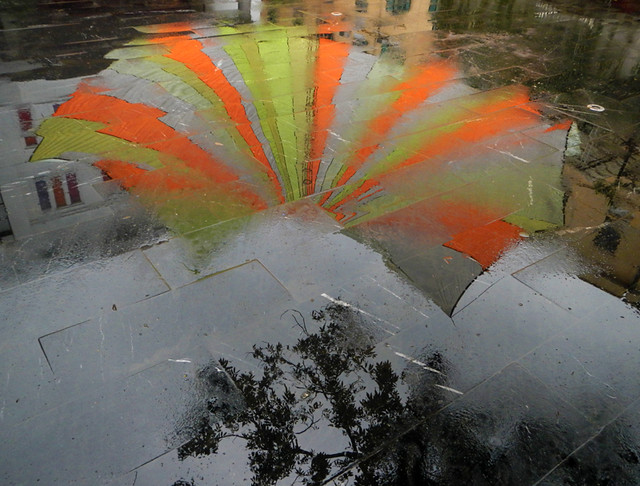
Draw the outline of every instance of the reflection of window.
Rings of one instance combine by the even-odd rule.
[[[360,13],[366,13],[368,9],[368,1],[366,0],[355,0],[356,11]]]
[[[20,123],[21,130],[24,132],[32,129],[32,117],[31,112],[29,108],[20,108],[18,111],[18,116]]]
[[[38,180],[36,183],[36,188],[39,200],[39,205],[43,211],[51,208],[51,203],[49,197],[46,181],[42,180]]]
[[[53,190],[56,207],[61,207],[66,206],[66,200],[64,191],[60,177],[53,177],[52,180]]]
[[[74,173],[67,173],[66,176],[67,186],[71,204],[77,203],[81,202],[79,190],[78,188],[76,174]]]
[[[71,204],[81,203],[81,198],[75,173],[70,172],[65,174],[64,178],[60,176],[55,176],[50,179],[51,187],[50,193],[48,181],[40,179],[35,182],[40,209],[44,211],[52,208],[51,195],[53,195],[53,199],[56,208],[61,208]]]
[[[400,13],[409,11],[411,6],[411,0],[387,0],[386,5],[386,10],[394,14],[398,14]]]
[[[27,147],[31,147],[37,144],[37,138],[30,133],[33,127],[33,123],[31,111],[29,107],[25,107],[17,110],[18,117],[26,148]]]

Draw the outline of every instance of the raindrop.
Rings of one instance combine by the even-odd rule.
[[[596,104],[588,104],[587,107],[590,110],[596,112],[601,112],[605,111],[605,108],[603,106]]]

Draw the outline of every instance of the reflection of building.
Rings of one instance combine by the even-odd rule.
[[[393,50],[404,58],[429,55],[433,41],[431,22],[431,13],[437,5],[436,1],[382,0],[368,0],[365,5],[358,8],[364,25],[358,26],[360,33],[364,37],[360,40],[369,47],[367,51],[373,54],[379,54],[387,50]]]
[[[595,50],[599,55],[594,56],[592,63],[593,70],[602,70],[613,77],[620,79],[626,79],[636,77],[640,71],[640,30],[635,26],[625,26],[626,28],[618,24],[608,23],[603,23],[601,33],[597,38]]]
[[[0,98],[13,101],[13,106],[5,107],[3,115],[0,119],[0,130],[3,134],[0,148],[3,154],[0,169],[0,236],[11,234],[17,239],[52,230],[66,227],[109,214],[110,210],[104,204],[104,198],[97,189],[104,183],[101,172],[85,162],[72,162],[64,160],[54,160],[32,163],[28,161],[39,140],[35,133],[40,120],[52,115],[59,104],[63,102],[76,87],[77,80],[58,81],[35,81],[20,83],[0,83]],[[31,103],[20,103],[28,98]]]
[[[204,11],[216,13],[218,15],[223,15],[238,16],[240,21],[247,22],[255,22],[259,21],[261,16],[262,2],[261,0],[204,0]]]
[[[38,7],[48,7],[54,9],[102,9],[100,8],[125,9],[138,8],[143,7],[149,9],[168,9],[193,8],[202,2],[198,0],[105,0],[38,0]]]
[[[634,146],[630,144],[626,153],[612,154],[611,149],[614,143],[606,143],[607,140],[615,142],[616,134],[604,134],[596,129],[589,133],[581,132],[575,124],[571,132],[570,145],[566,153],[564,169],[564,182],[567,188],[565,207],[565,225],[584,233],[584,237],[577,239],[572,243],[583,257],[592,264],[586,267],[580,277],[608,292],[636,305],[640,305],[640,221],[640,193],[638,189],[640,178],[640,159],[634,155]]]
[[[19,176],[16,180],[3,184],[0,188],[14,236],[18,239],[35,234],[65,227],[109,214],[109,210],[102,206],[104,199],[92,184],[102,182],[101,172],[90,166],[81,162],[73,162],[58,160],[49,160],[21,166],[17,171]]]
[[[363,47],[366,52],[377,55],[386,52],[393,52],[399,59],[414,58],[424,59],[430,55],[433,42],[431,15],[437,9],[439,0],[419,1],[411,0],[335,0],[328,9],[326,2],[305,2],[303,11],[299,6],[279,6],[276,12],[270,13],[279,23],[285,19],[293,19],[294,23],[305,23],[311,27],[324,23],[332,23],[338,26],[345,24],[345,31],[332,33],[333,40],[350,43]]]

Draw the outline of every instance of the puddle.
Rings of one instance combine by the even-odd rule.
[[[640,275],[640,78],[640,23],[634,1],[541,1],[383,0],[279,2],[253,0],[73,1],[0,1],[3,47],[0,52],[0,299],[12,309],[4,314],[0,419],[13,427],[4,443],[20,439],[18,450],[42,450],[39,419],[86,403],[84,384],[112,387],[186,363],[177,346],[197,342],[204,357],[184,384],[174,371],[175,390],[195,387],[198,408],[146,431],[143,411],[160,395],[154,387],[131,414],[140,425],[137,436],[154,435],[153,458],[132,442],[125,472],[114,456],[79,479],[71,466],[58,468],[60,482],[118,480],[130,484],[207,484],[207,478],[231,483],[380,484],[388,483],[558,484],[563,481],[604,481],[609,470],[619,471],[620,484],[637,482],[637,432],[632,426],[640,391],[635,374]],[[3,479],[46,477],[44,469],[26,456]],[[112,422],[130,413],[107,401]],[[617,452],[592,465],[602,447]],[[99,424],[93,408],[86,417]]]
[[[630,70],[602,73],[585,64],[579,92],[550,82],[569,55],[540,41],[558,33],[557,26],[575,25],[576,36],[597,28],[633,33],[626,14],[611,9],[593,25],[582,23],[572,4],[517,6],[505,14],[489,6],[479,23],[479,11],[450,2],[386,4],[379,18],[380,34],[371,38],[373,4],[322,12],[314,5],[308,11],[266,7],[266,23],[255,21],[259,6],[249,6],[250,18],[239,23],[232,7],[205,2],[167,2],[164,11],[150,11],[136,29],[114,26],[134,13],[125,6],[111,8],[94,2],[91,12],[106,19],[99,28],[117,30],[117,37],[96,34],[85,42],[101,47],[118,45],[108,52],[86,51],[82,56],[110,64],[92,76],[67,82],[28,82],[37,91],[51,85],[59,101],[24,103],[16,108],[17,128],[26,149],[15,151],[16,175],[4,179],[4,234],[19,239],[95,219],[121,187],[147,208],[172,232],[179,235],[248,215],[285,202],[308,198],[329,212],[344,227],[358,227],[451,190],[451,205],[439,214],[443,244],[479,262],[485,270],[522,235],[567,225],[564,200],[583,188],[573,188],[570,179],[559,174],[567,155],[520,134],[538,128],[538,132],[575,130],[583,140],[570,137],[571,151],[585,155],[583,122],[595,127],[598,135],[607,136],[620,124],[620,101],[612,106],[593,92],[581,109],[567,102],[585,88],[602,90],[614,79],[630,79]],[[66,22],[98,22],[61,3],[54,12],[37,8],[46,28],[71,38],[64,46],[78,43],[60,27]],[[595,190],[624,179],[635,201],[634,145],[620,164],[618,178],[610,183],[599,178],[592,183]],[[491,221],[470,218],[468,224],[449,229],[446,222],[463,203],[494,216]],[[616,54],[625,66],[634,61],[629,49],[616,49],[616,38],[605,46],[590,44],[583,49]],[[626,100],[636,94],[631,84],[626,93],[610,92]],[[627,286],[616,293],[626,295],[636,284],[626,276]],[[38,69],[23,71],[26,76],[38,77]],[[183,21],[171,23],[171,15],[183,15]],[[9,8],[17,26],[22,17]],[[17,58],[26,56],[23,48],[11,54]],[[627,212],[635,222],[636,203]],[[506,61],[505,69],[494,63],[501,57]],[[500,57],[494,49],[512,49]],[[17,47],[21,30],[15,27]]]

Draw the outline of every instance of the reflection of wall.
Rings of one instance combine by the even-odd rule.
[[[640,305],[640,210],[640,192],[637,187],[640,176],[640,158],[629,153],[615,157],[608,152],[599,158],[595,148],[601,145],[611,147],[606,142],[607,136],[595,135],[593,141],[587,133],[580,133],[580,137],[573,141],[572,151],[567,150],[563,172],[567,198],[565,204],[565,224],[572,233],[584,235],[571,241],[586,261],[593,263],[580,277],[585,280],[616,296],[625,298],[628,302]],[[572,133],[579,133],[574,127]],[[608,138],[616,138],[612,133]]]
[[[438,7],[438,20],[442,17],[446,24],[440,27],[446,30],[453,30],[466,33],[470,31],[477,31],[494,32],[502,30],[509,30],[518,26],[523,20],[533,19],[543,2],[534,2],[530,0],[439,0]]]
[[[14,235],[17,239],[69,226],[109,214],[109,208],[97,207],[104,199],[91,184],[102,182],[102,176],[100,171],[83,163],[54,160],[22,165],[19,170],[19,178],[0,187]]]
[[[279,6],[276,11],[271,13],[275,21],[282,22],[289,18],[296,23],[303,23],[312,27],[323,22],[333,23],[339,25],[344,22],[354,24],[346,32],[332,34],[333,40],[351,43],[363,47],[369,53],[378,55],[386,50],[393,50],[405,58],[424,55],[429,52],[433,42],[431,15],[437,8],[439,0],[336,0],[330,4],[317,0],[304,3],[304,10],[297,6]]]
[[[636,76],[640,73],[640,28],[636,25],[625,26],[618,24],[607,23],[602,25],[602,29],[596,39],[595,46],[596,51],[601,54],[594,59],[594,67],[599,67],[603,69],[612,70],[612,76],[621,79],[630,78]]]
[[[0,83],[0,99],[10,101],[11,105],[2,108],[3,114],[0,118],[0,132],[3,136],[0,145],[3,156],[0,160],[0,197],[4,207],[0,214],[0,233],[13,233],[15,238],[23,238],[38,233],[69,226],[108,214],[110,210],[104,206],[104,198],[93,185],[102,182],[102,173],[85,162],[55,161],[30,163],[29,159],[38,142],[36,130],[42,120],[51,116],[59,104],[65,101],[76,88],[78,79],[56,81],[6,82]],[[9,220],[4,220],[4,212]]]
[[[400,1],[390,2],[386,0],[368,0],[367,10],[359,14],[364,17],[364,24],[361,32],[369,46],[374,48],[368,52],[378,54],[387,49],[393,48],[399,49],[406,58],[420,55],[429,50],[432,44],[432,32],[431,14],[435,2],[424,1]]]

